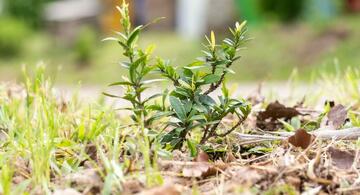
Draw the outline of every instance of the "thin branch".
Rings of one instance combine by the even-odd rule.
[[[223,137],[226,136],[232,132],[243,123],[245,119],[243,118],[239,118],[239,120],[232,128],[228,130],[224,133],[220,134],[216,134],[214,135],[219,136]]]
[[[201,139],[200,143],[202,143],[205,139],[207,136],[210,126],[211,125],[207,125],[204,129],[204,133]]]
[[[213,137],[216,132],[216,130],[218,126],[221,122],[220,120],[219,122],[215,124],[211,127],[209,132],[207,136],[205,137],[202,138],[204,139],[201,139],[200,144],[204,144],[209,138]]]
[[[215,84],[212,83],[209,88],[204,94],[207,95],[216,90],[221,84],[224,80],[227,72],[226,70],[223,70],[222,74],[219,81]],[[229,62],[226,66],[226,68],[229,68],[232,64],[235,61],[233,61]]]
[[[336,130],[322,129],[318,129],[309,133],[315,136],[319,139],[323,139],[346,140],[355,140],[359,138],[360,136],[360,127],[353,127],[355,128],[351,128]],[[291,136],[295,134],[295,132],[272,132],[279,134],[279,136],[267,135],[256,135],[237,133],[236,134],[242,141],[254,143],[259,142],[267,141],[284,140]]]

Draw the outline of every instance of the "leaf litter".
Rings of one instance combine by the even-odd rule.
[[[258,194],[262,193],[275,194],[354,194],[359,193],[359,171],[358,142],[344,140],[350,136],[346,135],[336,139],[343,132],[349,130],[355,138],[359,136],[357,127],[343,128],[348,119],[348,109],[341,104],[333,105],[323,119],[326,125],[321,127],[320,121],[313,127],[306,126],[311,122],[319,120],[321,114],[311,116],[303,114],[303,109],[298,106],[288,107],[276,101],[269,104],[264,111],[251,113],[256,119],[257,129],[249,128],[249,122],[239,128],[239,132],[255,137],[252,143],[241,144],[242,138],[236,134],[231,134],[227,145],[224,139],[220,145],[218,140],[212,140],[208,146],[227,146],[223,155],[210,155],[208,151],[199,149],[197,154],[193,159],[186,150],[175,150],[170,158],[157,157],[156,161],[158,165],[158,169],[164,180],[163,185],[156,185],[148,188],[143,178],[138,176],[143,174],[143,167],[138,165],[142,160],[141,155],[136,155],[128,163],[132,165],[131,171],[124,172],[125,180],[120,181],[123,194],[157,194],[164,195],[191,194],[195,192],[201,194]],[[66,174],[62,178],[52,177],[55,186],[53,194],[75,195],[80,194],[99,194],[105,186],[104,165],[100,158],[102,154],[94,143],[86,143],[84,148],[87,158],[79,163],[83,168]],[[16,167],[13,179],[13,184],[25,183],[32,171],[28,162],[19,157],[14,164]],[[278,118],[290,123],[294,117],[299,117],[302,127],[292,132],[284,131],[284,127]],[[119,162],[124,162],[134,154],[123,152]],[[266,104],[265,100],[255,102],[259,104]],[[324,132],[331,132],[330,136],[324,136]],[[97,164],[97,169],[93,168]]]
[[[257,116],[256,124],[258,128],[269,131],[273,131],[277,129],[280,125],[281,123],[277,120],[283,118],[286,120],[288,120],[292,118],[301,114],[296,108],[292,107],[287,107],[277,101],[276,101],[269,104],[264,111],[259,112]]]
[[[328,121],[327,125],[331,126],[335,129],[337,129],[341,127],[345,122],[347,118],[347,110],[343,105],[339,104],[331,108],[327,116],[328,117]]]

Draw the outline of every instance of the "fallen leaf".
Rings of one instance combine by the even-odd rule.
[[[187,166],[185,166],[182,171],[182,175],[185,177],[201,177],[209,174],[205,174],[211,171],[210,170],[212,166],[210,164],[206,163],[196,163],[198,164]]]
[[[332,160],[332,164],[337,167],[341,169],[349,169],[353,165],[355,157],[355,154],[352,153],[348,151],[340,150],[336,148],[332,147],[329,147],[328,152],[329,153]]]
[[[302,149],[306,149],[313,141],[315,137],[316,136],[310,135],[312,134],[307,133],[307,131],[303,129],[299,129],[295,132],[296,133],[288,138],[288,142],[292,144],[293,146],[297,147],[301,147]]]
[[[224,170],[227,168],[227,164],[223,162],[219,161],[215,163],[209,163],[209,158],[208,154],[203,151],[200,151],[194,160],[196,161],[186,166],[182,169],[182,175],[185,177],[208,177],[217,174],[220,170]]]
[[[152,189],[141,192],[140,195],[181,195],[180,187],[178,187],[174,185],[168,186],[163,186],[152,188]]]
[[[277,119],[285,118],[285,120],[291,119],[293,117],[300,115],[300,112],[295,109],[296,108],[291,107],[287,107],[281,104],[277,101],[276,101],[272,103],[271,103],[267,106],[266,110],[262,112],[259,112],[256,122],[257,127],[258,127],[265,130],[275,130],[276,128],[279,123],[278,123]]]
[[[205,152],[201,150],[198,154],[195,159],[195,162],[209,162],[210,158],[208,154]]]
[[[327,116],[328,118],[328,125],[332,126],[336,129],[340,128],[345,122],[347,118],[347,111],[345,107],[343,105],[339,104],[331,108]]]
[[[271,119],[287,118],[291,118],[300,114],[296,109],[291,107],[287,107],[281,104],[277,101],[273,102],[275,103],[270,103],[267,107],[265,111],[259,113],[258,118],[262,119],[273,118]]]

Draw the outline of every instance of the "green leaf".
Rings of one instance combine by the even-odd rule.
[[[120,96],[114,95],[104,92],[102,94],[109,97],[116,98],[123,98]]]
[[[233,70],[229,68],[225,68],[225,71],[232,74],[235,74],[235,70],[234,72]]]
[[[203,61],[196,61],[184,67],[185,69],[194,70],[199,69],[207,66],[203,65],[206,63]]]
[[[136,77],[136,70],[140,64],[144,62],[146,60],[146,56],[142,56],[134,62],[130,64],[129,72],[130,76],[130,80],[133,82],[136,82],[137,78]]]
[[[206,120],[206,119],[204,115],[195,115],[193,116],[188,120],[191,121]]]
[[[190,95],[186,89],[179,87],[178,87],[173,91],[172,91],[170,95],[178,97],[181,99],[185,98],[190,97]]]
[[[124,85],[130,86],[134,85],[130,82],[123,81],[121,82],[117,82],[107,85],[109,86],[113,86]]]
[[[120,41],[118,41],[118,45],[119,43],[123,48],[125,51],[128,47],[124,42]]]
[[[219,75],[209,74],[210,75],[205,75],[207,76],[203,77],[204,82],[202,83],[206,84],[209,84],[218,82],[221,78]]]
[[[156,150],[157,155],[158,155],[163,158],[167,158],[167,159],[171,158],[172,154],[172,153],[164,149],[159,148],[157,149]]]
[[[188,113],[192,110],[193,102],[190,100],[183,100],[182,103],[186,113]]]
[[[179,83],[183,86],[189,89],[193,88],[190,86],[192,85],[190,85],[186,82],[182,80],[178,80]]]
[[[171,106],[174,110],[176,114],[179,118],[181,121],[185,121],[186,119],[187,114],[185,108],[179,99],[173,96],[170,96],[169,98]]]
[[[155,94],[147,98],[143,101],[144,103],[149,101],[155,98],[162,96],[164,94],[158,93],[160,94]]]
[[[115,34],[119,35],[120,36],[125,40],[126,39],[126,35],[123,33],[116,31],[115,30]]]
[[[229,96],[229,91],[227,87],[226,86],[226,82],[223,82],[222,84],[222,88],[221,88],[223,96],[226,98],[230,97]]]
[[[207,125],[211,125],[216,124],[220,122],[219,120],[215,120],[213,121],[202,123],[197,123],[187,128],[190,130],[198,127],[204,126],[203,127]]]
[[[212,50],[214,50],[216,45],[215,35],[213,31],[211,31],[211,37],[210,35],[211,42],[211,46]]]
[[[196,145],[194,141],[190,139],[189,139],[185,142],[187,142],[187,145],[190,151],[191,158],[192,157],[196,157],[197,155],[197,150]]]
[[[114,37],[108,37],[101,40],[102,41],[118,41],[120,40]]]
[[[290,131],[295,131],[295,128],[290,124],[283,120],[279,119],[277,120],[282,123],[284,126],[285,130],[289,131],[292,132]]]
[[[200,102],[204,105],[211,106],[215,105],[216,103],[210,96],[206,95],[201,95],[199,98]]]
[[[186,129],[185,128],[179,127],[180,128],[176,128],[172,130],[163,136],[161,140],[161,143],[168,143],[175,139],[177,139],[182,131]]]
[[[291,119],[290,124],[296,129],[300,129],[301,127],[301,122],[299,118],[300,117],[294,117],[292,118]]]
[[[127,69],[129,69],[130,65],[130,63],[128,62],[119,62],[119,64],[123,67]]]
[[[157,104],[154,104],[146,106],[146,109],[148,109],[152,111],[163,111],[162,107],[159,105]]]
[[[140,31],[142,28],[142,26],[139,26],[135,28],[129,36],[128,41],[127,39],[127,44],[128,46],[132,45],[134,41],[138,36],[140,32]]]
[[[154,120],[165,117],[171,116],[171,115],[175,113],[171,111],[170,111],[166,112],[161,112],[157,113],[148,119],[148,122],[152,122]]]
[[[200,68],[204,68],[207,66],[202,65],[200,66],[188,66],[184,67],[184,69],[193,70],[202,69]]]

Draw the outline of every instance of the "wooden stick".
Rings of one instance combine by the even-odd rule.
[[[325,139],[346,140],[355,140],[359,138],[360,136],[360,128],[358,127],[353,127],[355,128],[350,128],[338,130],[331,130],[322,128],[308,133],[315,135],[317,138],[321,139]],[[254,135],[248,134],[236,133],[237,135],[241,140],[246,142],[259,140],[260,142],[262,141],[283,140],[295,134],[295,132],[270,132],[268,133],[274,134],[278,134],[278,136],[270,135]]]

